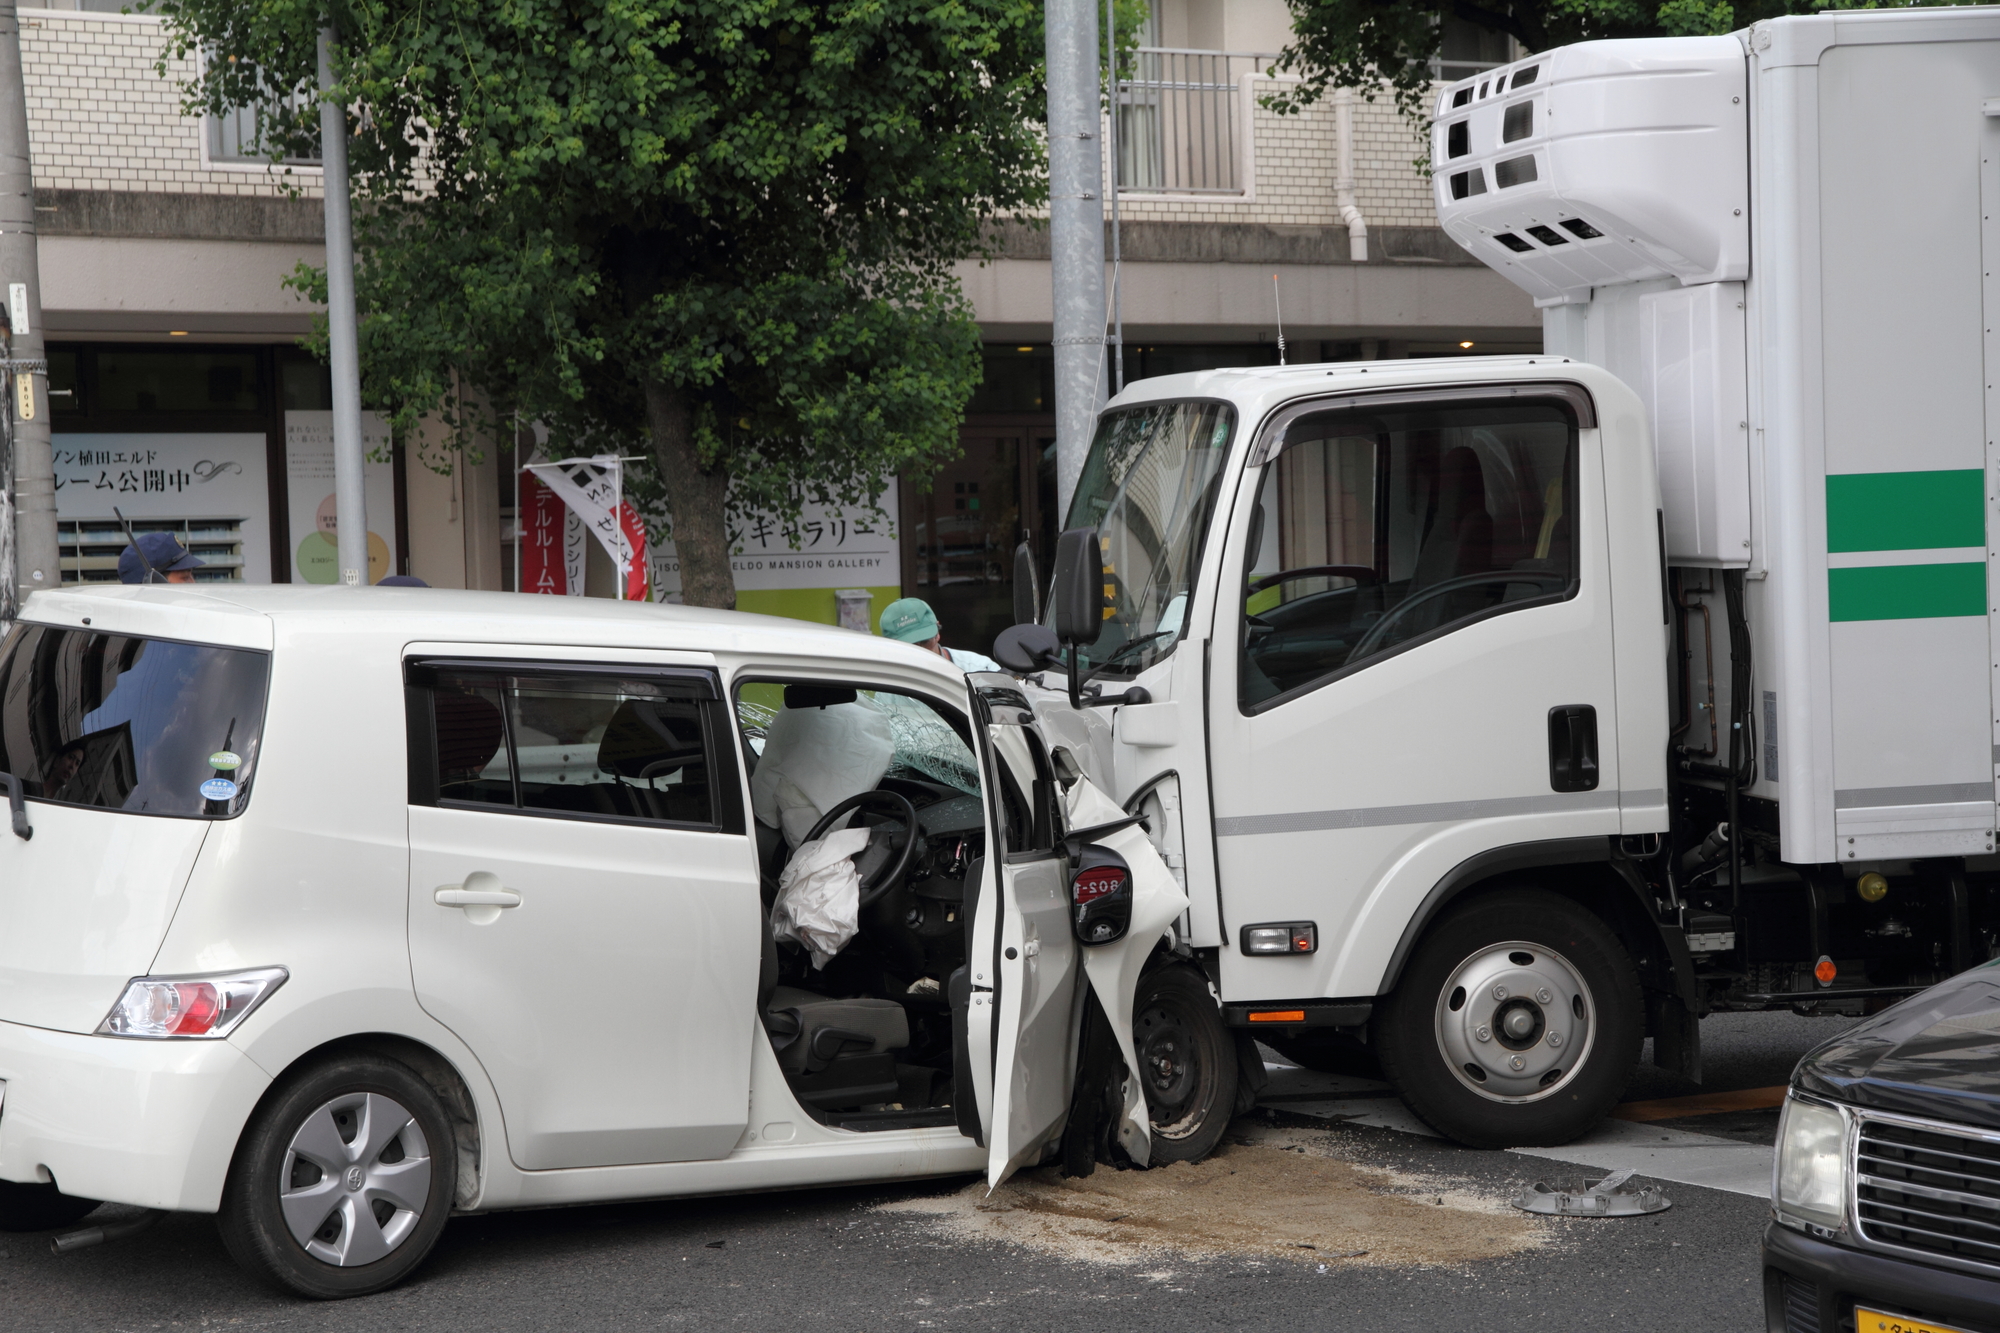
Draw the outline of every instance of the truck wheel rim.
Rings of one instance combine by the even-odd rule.
[[[313,1257],[334,1266],[355,1267],[385,1258],[407,1241],[420,1220],[432,1186],[432,1162],[427,1142],[413,1115],[390,1097],[369,1091],[337,1096],[309,1114],[294,1134],[286,1151],[278,1188],[280,1208],[293,1239]]]
[[[1440,1057],[1461,1085],[1481,1098],[1506,1103],[1531,1102],[1557,1093],[1590,1058],[1595,1026],[1594,996],[1578,970],[1565,958],[1541,944],[1512,940],[1480,949],[1454,968],[1439,991],[1434,1026]]]

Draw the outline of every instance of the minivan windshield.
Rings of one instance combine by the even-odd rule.
[[[0,647],[0,767],[20,779],[28,798],[152,815],[222,818],[241,813],[247,804],[258,752],[268,681],[268,653],[93,631],[18,624]]]
[[[1168,653],[1181,636],[1203,544],[1216,501],[1235,421],[1234,409],[1217,402],[1152,403],[1106,414],[1100,422],[1071,504],[1066,527],[1096,526],[1102,544],[1114,609],[1096,643],[1081,649],[1081,667],[1092,673],[1131,677]]]

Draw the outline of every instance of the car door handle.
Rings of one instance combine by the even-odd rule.
[[[506,888],[490,889],[469,889],[456,885],[440,886],[434,893],[434,901],[440,905],[450,907],[482,907],[511,908],[521,905],[522,897],[518,892]]]

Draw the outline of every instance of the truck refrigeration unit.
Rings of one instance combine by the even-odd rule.
[[[2000,859],[1995,856],[1997,614],[1991,592],[2000,409],[2000,10],[1970,8],[1785,17],[1729,36],[1593,42],[1540,53],[1442,90],[1431,143],[1437,211],[1455,241],[1535,297],[1545,314],[1546,355],[1216,371],[1137,382],[1105,409],[1069,513],[1042,623],[1016,625],[996,644],[1065,764],[1086,768],[1146,822],[1192,902],[1166,946],[1207,967],[1223,1022],[1313,1064],[1366,1041],[1409,1106],[1439,1130],[1474,1145],[1550,1144],[1581,1134],[1615,1103],[1649,1035],[1657,1063],[1700,1079],[1699,1019],[1720,1010],[1863,1014],[2000,953]],[[1207,1076],[1187,1054],[1228,1044],[1151,1038],[1140,1014],[1141,1071],[1150,1084]]]

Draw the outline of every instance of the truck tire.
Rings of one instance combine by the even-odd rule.
[[[1554,1146],[1572,1141],[1599,1123],[1625,1089],[1643,1040],[1641,1000],[1635,969],[1617,937],[1596,915],[1566,898],[1541,890],[1507,890],[1480,897],[1446,914],[1423,938],[1391,996],[1375,1010],[1374,1036],[1384,1073],[1413,1112],[1445,1136],[1475,1148]]]
[[[25,1232],[47,1230],[68,1226],[79,1221],[100,1206],[98,1201],[63,1195],[53,1183],[28,1183],[0,1182],[0,1232]]]
[[[1219,1143],[1234,1112],[1239,1074],[1237,1051],[1206,977],[1192,967],[1176,965],[1157,969],[1141,978],[1134,1003],[1134,1046],[1150,1121],[1152,1166],[1201,1160]]]
[[[443,1230],[454,1201],[457,1155],[452,1130],[438,1098],[413,1070],[391,1059],[345,1055],[308,1068],[281,1084],[254,1116],[232,1163],[218,1220],[224,1244],[240,1266],[290,1292],[314,1299],[336,1299],[378,1292],[403,1279],[423,1261]]]

